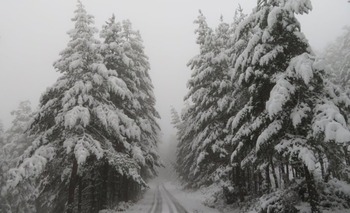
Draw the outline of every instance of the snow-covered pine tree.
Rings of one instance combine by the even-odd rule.
[[[183,138],[183,136],[186,132],[186,126],[188,126],[191,124],[184,123],[190,121],[185,119],[184,114],[187,114],[187,110],[191,109],[190,108],[190,104],[187,102],[185,102],[185,107],[183,107],[181,112],[180,114],[173,108],[171,109],[172,121],[171,123],[176,130],[177,145],[176,154],[175,165],[175,169],[179,178],[180,181],[187,187],[191,186],[191,179],[189,179],[190,166],[189,165],[193,160],[194,155],[190,155],[191,149],[191,137],[187,138]]]
[[[30,121],[33,116],[33,114],[30,101],[22,101],[19,105],[18,109],[11,112],[14,117],[11,127],[5,132],[4,137],[4,144],[2,147],[2,164],[2,171],[1,173],[5,181],[6,179],[6,174],[10,168],[15,167],[20,157],[24,152],[31,144],[33,137],[30,137],[27,132],[25,132]],[[3,198],[3,203],[7,203],[7,208],[8,208],[5,212],[17,209],[17,211],[25,212],[32,211],[34,204],[34,200],[30,198],[31,193],[33,193],[33,188],[32,184],[29,180],[26,184],[23,184],[21,189],[14,193]]]
[[[229,24],[223,22],[221,17],[221,22],[215,31],[208,27],[204,16],[201,11],[195,23],[199,25],[196,30],[197,36],[197,43],[200,47],[200,53],[191,60],[188,65],[193,71],[191,78],[188,83],[189,91],[185,99],[191,103],[189,107],[182,116],[184,125],[186,125],[180,138],[178,154],[178,167],[180,170],[180,176],[187,180],[190,187],[197,187],[213,183],[215,175],[219,171],[223,170],[222,166],[226,167],[228,160],[228,154],[224,148],[225,128],[229,112],[229,107],[232,100],[231,94],[233,87],[230,77],[228,47],[232,30]]]
[[[0,153],[0,163],[1,161],[0,168],[1,173],[0,178],[0,190],[3,185],[4,181],[5,182],[3,178],[4,172],[6,169],[6,165],[4,164],[5,160],[5,153],[3,147],[5,146],[4,131],[3,124],[1,120],[0,121],[0,148],[1,146]]]
[[[175,168],[177,175],[182,183],[182,184],[186,184],[190,185],[192,183],[191,182],[188,175],[190,171],[190,169],[189,171],[190,166],[187,166],[191,160],[187,158],[192,157],[193,159],[194,155],[193,155],[188,154],[191,152],[191,143],[190,138],[186,138],[186,141],[183,137],[186,131],[186,126],[189,126],[185,122],[185,121],[189,122],[181,115],[187,114],[187,110],[191,107],[190,106],[187,101],[186,103],[185,101],[185,106],[182,110],[181,114],[178,113],[175,109],[176,108],[171,108],[172,121],[171,123],[176,130],[177,147],[176,152],[175,164]]]
[[[325,49],[323,56],[328,67],[330,73],[333,77],[333,81],[338,84],[347,91],[348,94],[350,94],[350,26],[346,26],[342,35],[334,42]]]
[[[123,109],[127,115],[134,119],[141,130],[140,141],[133,144],[135,157],[139,158],[138,161],[141,166],[141,170],[143,178],[150,178],[157,174],[156,167],[160,166],[160,161],[157,149],[158,135],[160,129],[157,123],[157,119],[161,118],[155,108],[155,97],[153,91],[153,87],[149,73],[150,66],[147,57],[144,52],[143,42],[139,32],[132,29],[131,21],[126,20],[121,23],[116,21],[114,14],[106,24],[101,32],[101,36],[104,41],[101,47],[101,53],[104,59],[104,63],[108,69],[116,70],[119,78],[123,80],[132,94],[133,98],[123,102]],[[114,102],[118,105],[118,100],[115,98]]]
[[[346,172],[343,144],[349,142],[350,134],[344,113],[349,108],[350,100],[325,78],[323,68],[316,60],[306,39],[300,30],[300,25],[294,14],[302,14],[307,13],[312,9],[310,0],[289,0],[283,1],[275,0],[263,1],[258,1],[258,5],[250,16],[238,25],[236,32],[236,42],[250,34],[248,42],[241,53],[234,60],[234,70],[232,78],[236,81],[237,89],[243,91],[247,89],[247,100],[237,113],[230,121],[230,134],[235,136],[229,141],[233,149],[231,156],[232,164],[238,169],[240,178],[235,184],[242,188],[240,196],[248,195],[255,196],[259,194],[274,191],[273,195],[267,195],[260,199],[267,202],[256,204],[257,212],[272,211],[296,211],[295,203],[307,200],[310,204],[311,212],[320,212],[320,205],[328,205],[334,208],[348,208],[349,197],[339,186],[346,183],[338,180],[344,178],[337,171]],[[321,190],[333,188],[333,192],[338,191],[329,196]],[[338,200],[339,203],[326,202],[329,199]]]
[[[133,99],[133,95],[123,80],[119,78],[116,71],[107,69],[103,63],[103,59],[99,52],[99,42],[94,36],[97,31],[93,26],[93,16],[89,15],[79,0],[73,20],[74,28],[68,32],[70,39],[67,46],[60,54],[60,59],[55,62],[54,66],[62,75],[53,86],[42,95],[40,102],[40,108],[29,128],[29,132],[37,137],[30,147],[25,152],[16,168],[10,170],[10,176],[5,192],[10,193],[18,189],[19,185],[32,177],[36,181],[39,194],[36,197],[36,212],[96,212],[114,202],[130,199],[131,189],[145,184],[140,175],[140,168],[137,160],[132,154],[134,144],[141,140],[141,130],[133,118],[129,117],[120,106],[120,102]],[[122,188],[115,188],[111,193],[106,186],[122,186]],[[124,184],[120,184],[121,180]]]
[[[6,139],[6,143],[3,148],[5,153],[8,164],[8,168],[11,168],[15,166],[19,156],[21,156],[24,152],[31,144],[31,140],[25,132],[30,121],[33,116],[33,114],[30,101],[22,101],[19,105],[18,109],[11,112],[11,115],[14,116],[11,127],[6,131],[5,135]]]
[[[171,116],[171,124],[177,129],[182,129],[181,126],[181,119],[179,114],[173,106],[172,105],[170,110]]]
[[[0,200],[2,201],[0,204],[0,212],[4,212],[5,213],[9,212],[9,210],[10,208],[8,203],[1,192],[1,190],[5,185],[6,182],[5,177],[5,173],[7,169],[6,169],[7,167],[5,163],[6,161],[5,153],[3,147],[5,145],[4,134],[4,130],[2,121],[0,120],[0,161]]]
[[[123,26],[125,44],[124,45],[124,52],[126,57],[130,59],[129,66],[129,70],[135,73],[136,77],[133,81],[136,81],[136,88],[130,89],[138,101],[141,107],[136,113],[137,117],[137,122],[141,129],[141,143],[140,145],[145,156],[145,159],[148,166],[144,172],[145,176],[151,177],[157,174],[155,165],[160,167],[160,161],[157,149],[157,145],[159,138],[160,128],[156,120],[161,117],[155,108],[155,97],[153,91],[153,85],[149,73],[150,66],[147,57],[144,52],[143,42],[139,32],[132,29],[131,21],[127,20],[122,22],[122,28]]]
[[[194,114],[194,107],[192,101],[186,101],[186,106],[182,109],[181,118],[181,125],[179,124],[174,125],[177,130],[178,144],[177,150],[176,169],[178,173],[180,178],[183,182],[185,184],[189,187],[193,187],[193,182],[191,176],[192,176],[191,171],[192,164],[195,163],[195,156],[192,152],[192,142],[195,136],[194,129],[185,128],[191,126],[191,119],[188,118],[187,115]],[[196,43],[200,46],[200,50],[204,44],[209,33],[212,34],[212,29],[207,25],[205,16],[199,10],[200,14],[194,22],[196,24],[198,24],[198,28],[194,31],[197,35],[197,39]]]
[[[330,74],[330,78],[332,82],[340,86],[345,91],[348,96],[350,96],[350,26],[346,26],[342,35],[334,42],[326,48],[323,54],[323,59],[327,68],[328,74]],[[344,150],[347,160],[347,165],[350,165],[350,149],[349,151],[345,145]],[[350,111],[347,114],[347,119],[350,119]],[[350,181],[350,175],[346,178]]]

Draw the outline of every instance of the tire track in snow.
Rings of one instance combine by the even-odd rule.
[[[175,206],[175,207],[177,211],[177,213],[189,213],[179,202],[165,187],[163,183],[162,186],[164,190],[168,197]],[[170,209],[170,206],[169,207]]]
[[[179,202],[166,188],[162,183],[161,186],[163,188],[160,188],[160,184],[157,184],[157,188],[154,193],[153,199],[152,206],[148,213],[189,213]],[[163,207],[164,204],[164,209]]]
[[[156,205],[157,200],[156,202],[156,199],[157,193],[155,192],[153,196],[152,206],[151,207],[149,211],[147,212],[149,213],[153,213]]]
[[[148,213],[162,213],[162,198],[160,194],[159,184],[158,186],[157,184],[157,189],[154,194],[154,197],[152,207],[149,211]]]
[[[166,200],[166,204],[167,204],[168,211],[165,212],[170,213],[174,213],[175,210],[175,213],[177,212],[176,206],[175,205],[168,195],[167,194],[163,188],[161,195],[162,193],[162,198]]]

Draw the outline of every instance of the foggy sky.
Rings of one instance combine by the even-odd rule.
[[[222,13],[226,22],[231,22],[236,8],[239,2],[246,13],[250,13],[252,8],[256,4],[256,0],[116,0],[82,0],[88,13],[95,16],[95,26],[99,29],[112,14],[116,15],[117,20],[130,19],[134,29],[140,30],[144,43],[146,53],[149,57],[151,66],[150,74],[154,85],[157,102],[156,107],[162,117],[160,123],[165,139],[174,132],[170,123],[170,106],[173,105],[179,112],[182,106],[183,98],[187,91],[186,85],[191,73],[186,64],[198,51],[195,41],[196,37],[194,33],[195,26],[193,22],[198,15],[198,9],[202,10],[210,26],[215,27]],[[69,39],[66,32],[74,27],[71,19],[76,8],[76,1],[72,0],[0,0],[0,118],[7,128],[12,120],[10,112],[16,109],[20,101],[28,100],[32,102],[33,107],[37,107],[39,98],[46,88],[52,85],[59,75],[52,66],[53,62],[59,58],[59,52],[65,48]],[[340,34],[343,26],[350,25],[350,4],[345,0],[313,0],[313,10],[310,14],[299,17],[303,31],[316,51],[320,51]]]

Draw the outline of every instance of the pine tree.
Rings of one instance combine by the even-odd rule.
[[[116,70],[107,69],[103,62],[103,58],[99,51],[100,42],[93,37],[97,31],[93,26],[93,17],[87,13],[82,3],[78,2],[77,10],[72,20],[75,24],[74,29],[68,32],[70,39],[67,46],[60,54],[60,59],[55,62],[54,66],[62,75],[53,86],[46,91],[41,97],[39,110],[30,126],[30,134],[37,136],[32,145],[23,155],[17,168],[10,170],[11,177],[7,185],[7,192],[11,192],[28,179],[34,178],[39,193],[36,197],[36,212],[73,212],[74,210],[96,212],[107,207],[108,202],[114,202],[131,199],[133,193],[130,189],[146,185],[140,175],[140,169],[135,146],[141,139],[141,130],[134,119],[123,111],[120,103],[124,102],[129,103],[133,98],[133,94],[128,88],[126,83],[118,75]],[[112,192],[107,186],[114,187]]]
[[[348,187],[349,167],[347,163],[347,150],[349,146],[350,133],[347,121],[350,100],[342,90],[327,80],[322,64],[317,60],[301,30],[295,15],[307,13],[311,10],[311,1],[288,1],[262,0],[247,18],[241,16],[231,25],[234,35],[227,46],[221,46],[230,63],[222,67],[228,68],[232,86],[228,88],[228,92],[222,96],[216,92],[221,90],[209,84],[220,78],[218,74],[212,76],[219,77],[207,82],[206,74],[212,70],[217,70],[213,59],[215,55],[215,44],[218,34],[214,32],[206,25],[204,17],[200,16],[198,20],[199,25],[197,42],[200,46],[201,54],[192,61],[194,72],[189,82],[190,90],[188,97],[193,100],[182,115],[181,125],[176,125],[180,137],[178,149],[178,171],[188,185],[199,187],[205,185],[209,179],[205,172],[211,172],[211,165],[224,165],[227,169],[217,169],[223,173],[230,171],[229,175],[220,175],[222,181],[226,176],[232,180],[229,187],[222,189],[229,203],[238,198],[243,202],[247,197],[252,198],[260,197],[257,203],[246,209],[261,212],[271,211],[278,212],[297,212],[296,203],[309,201],[311,212],[319,212],[326,206],[333,208],[349,208],[349,195],[341,186]],[[219,164],[211,153],[203,152],[200,146],[211,140],[209,135],[218,132],[213,127],[206,134],[202,126],[211,125],[220,117],[228,123],[221,128],[223,140],[222,150],[230,154],[231,162]],[[229,97],[230,103],[224,107],[226,111],[214,111],[208,106],[221,97]],[[206,169],[202,174],[198,167],[198,160],[205,164]],[[203,134],[203,141],[196,138]],[[216,138],[214,145],[221,141]]]
[[[137,82],[135,89],[129,89],[133,92],[141,107],[136,113],[138,116],[137,122],[140,126],[142,131],[141,134],[141,147],[146,157],[145,159],[149,167],[145,170],[146,176],[153,176],[157,173],[154,166],[155,165],[160,166],[160,161],[157,152],[158,135],[160,130],[160,128],[156,121],[161,117],[155,108],[155,97],[153,91],[153,87],[149,72],[150,67],[147,56],[145,55],[141,37],[139,32],[133,30],[130,21],[127,20],[123,22],[122,26],[124,30],[124,37],[127,42],[124,45],[124,49],[125,55],[132,61],[130,71],[135,72],[136,76],[135,82]]]
[[[130,21],[116,22],[114,14],[103,28],[101,35],[104,41],[101,47],[101,53],[104,58],[104,63],[108,69],[112,69],[117,71],[118,75],[126,84],[134,98],[123,103],[126,114],[134,119],[136,123],[141,129],[140,141],[133,145],[142,151],[142,173],[145,178],[153,177],[156,173],[156,166],[160,165],[159,157],[157,153],[158,133],[160,130],[156,120],[160,118],[158,113],[155,109],[155,98],[153,92],[153,86],[148,72],[150,68],[147,56],[145,55],[141,37],[139,32],[133,30]]]
[[[197,187],[204,184],[209,184],[213,182],[217,172],[222,170],[221,165],[227,165],[228,159],[228,154],[224,148],[224,140],[226,132],[227,115],[230,113],[229,107],[232,100],[231,94],[233,87],[230,77],[229,58],[228,46],[232,35],[232,30],[229,24],[223,22],[222,18],[218,27],[214,32],[207,24],[204,16],[201,12],[195,23],[199,25],[196,31],[197,35],[197,43],[200,47],[200,54],[193,58],[187,65],[193,70],[191,78],[188,83],[189,91],[185,99],[191,102],[189,108],[183,116],[186,127],[184,132],[180,138],[178,160],[179,168],[187,168],[182,171],[183,174],[188,176],[184,179],[191,180],[192,187]]]
[[[334,42],[326,48],[323,54],[323,59],[327,68],[328,73],[332,82],[340,86],[340,88],[346,92],[348,97],[350,94],[350,27],[346,26],[342,35]],[[345,155],[346,159],[346,163],[349,167],[350,163],[350,151],[346,145],[343,148]],[[344,169],[348,171],[341,172],[343,177],[350,181],[350,168]],[[347,119],[350,119],[349,112],[347,113]],[[333,154],[337,154],[336,152]]]
[[[238,86],[237,90],[246,91],[249,98],[237,113],[231,120],[231,135],[235,136],[229,141],[234,150],[231,156],[232,164],[244,173],[243,178],[247,181],[238,181],[237,184],[244,188],[247,194],[247,189],[250,185],[250,164],[261,170],[259,175],[264,179],[265,183],[264,193],[284,187],[288,187],[289,177],[282,180],[277,176],[291,169],[298,173],[292,180],[301,179],[306,181],[297,187],[306,187],[308,194],[308,199],[312,212],[319,212],[320,192],[317,191],[316,182],[316,165],[320,159],[325,159],[329,162],[335,161],[339,162],[338,155],[331,154],[331,149],[336,153],[343,153],[341,143],[348,142],[349,131],[344,116],[344,111],[348,107],[349,100],[333,85],[325,79],[323,69],[317,62],[306,39],[300,31],[300,26],[294,15],[310,12],[311,6],[310,1],[259,1],[258,6],[249,17],[239,25],[236,32],[237,42],[251,33],[248,43],[243,50],[234,60],[234,77]],[[274,208],[278,211],[293,210],[293,206],[287,202],[281,205],[274,203],[263,206],[270,208]],[[287,199],[282,196],[277,199]]]
[[[6,169],[6,168],[4,164],[5,160],[5,153],[3,148],[5,145],[4,133],[4,129],[2,121],[0,119],[0,148],[1,146],[0,153],[1,162],[0,167],[1,174],[0,179],[1,177],[1,181],[0,184],[1,182],[0,188],[2,187],[4,182],[3,177],[4,172]]]
[[[11,115],[15,116],[12,122],[12,126],[5,132],[4,137],[4,144],[2,147],[2,173],[3,179],[6,180],[6,174],[9,170],[11,168],[15,167],[20,157],[24,152],[31,144],[32,138],[26,133],[27,127],[33,115],[31,108],[31,103],[28,101],[22,101],[19,105],[18,109],[11,112]],[[17,211],[24,212],[28,212],[33,211],[34,201],[30,197],[33,190],[33,186],[29,181],[22,185],[21,193],[17,192],[18,193],[13,193],[9,196],[4,196],[3,199],[7,204],[7,211],[13,210],[17,209]],[[6,184],[2,184],[3,187]]]
[[[328,67],[330,74],[334,76],[333,82],[340,85],[343,88],[349,93],[350,77],[350,51],[350,28],[348,25],[344,30],[343,34],[334,42],[325,49],[323,56]]]
[[[195,154],[191,154],[192,150],[191,146],[192,136],[187,135],[187,137],[183,137],[187,132],[186,128],[190,125],[189,121],[184,115],[188,114],[191,108],[189,103],[185,101],[185,106],[182,110],[181,114],[179,115],[173,110],[172,112],[173,118],[172,122],[177,131],[177,138],[178,142],[176,156],[176,170],[180,179],[182,183],[186,185],[186,187],[193,187],[193,183],[190,175],[191,173],[191,165],[194,161]]]
[[[7,167],[5,163],[6,162],[6,158],[5,153],[3,147],[5,146],[4,131],[3,124],[1,120],[0,121],[0,162],[0,200],[2,201],[0,204],[0,212],[4,212],[5,213],[9,212],[10,208],[9,205],[4,196],[2,192],[1,194],[1,189],[4,187],[6,182],[5,177],[5,172],[7,171]]]
[[[12,126],[7,130],[5,134],[6,140],[6,145],[3,146],[6,156],[7,162],[9,163],[8,168],[11,168],[15,166],[19,156],[21,156],[24,152],[31,144],[31,139],[25,131],[29,128],[27,127],[33,115],[30,101],[22,101],[19,105],[18,109],[11,112],[11,115],[15,116],[12,122]]]

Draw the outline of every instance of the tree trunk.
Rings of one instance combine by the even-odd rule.
[[[350,166],[350,152],[348,151],[348,146],[350,145],[349,145],[347,146],[344,146],[345,160],[347,165]]]
[[[290,179],[288,178],[290,178],[289,175],[290,177],[289,168],[289,164],[287,160],[286,165],[286,180],[285,181],[287,186],[289,186]]]
[[[258,179],[259,177],[258,172],[253,171],[253,175],[254,185],[254,193],[257,197],[258,193],[258,186],[259,180]]]
[[[296,178],[296,171],[292,165],[291,169],[292,173],[292,179]]]
[[[114,187],[113,174],[114,176],[113,170],[109,169],[108,172],[108,179],[107,177],[108,181],[107,194],[108,205],[111,206],[112,206],[114,199],[114,191],[115,191]]]
[[[116,192],[117,192],[116,196],[118,200],[118,202],[124,201],[123,200],[123,195],[122,191],[123,181],[122,183],[123,176],[122,174],[118,174],[117,172],[116,176],[115,181],[116,179],[115,189],[116,187]]]
[[[263,177],[263,172],[260,172],[259,170],[258,175],[258,195],[261,196],[264,192],[265,188],[264,190],[264,182],[265,184],[264,180],[265,181]]]
[[[319,153],[319,159],[321,170],[322,179],[326,182],[325,172],[324,168],[324,164],[323,157],[321,153]]]
[[[82,183],[82,179],[80,176],[78,186],[78,213],[81,213],[82,211],[82,192],[83,188]]]
[[[283,163],[280,163],[279,168],[279,185],[281,188],[282,190],[285,185],[284,178],[285,174],[284,167]]]
[[[281,179],[280,183],[280,187],[287,188],[289,184],[289,170],[288,161],[286,161],[286,164],[281,163],[280,166],[280,177],[281,175],[280,179]],[[282,185],[283,183],[283,187]]]
[[[317,193],[315,184],[313,174],[309,172],[309,171],[306,165],[304,165],[305,178],[307,186],[309,196],[308,197],[311,208],[311,212],[314,213],[320,213],[320,211],[318,208],[318,201],[319,201],[318,197],[318,193]]]
[[[278,189],[279,188],[278,184],[278,180],[275,169],[274,164],[271,156],[270,161],[270,163],[272,171],[272,174],[273,176],[276,189]]]
[[[250,175],[251,177],[250,172],[250,168],[248,165],[247,170],[247,174],[246,178],[247,184],[247,193],[248,191],[250,194],[251,186],[250,177],[251,179]]]
[[[77,179],[77,175],[78,165],[76,160],[74,156],[73,162],[72,171],[71,173],[69,186],[68,193],[67,211],[67,213],[73,213],[74,203],[74,196],[76,185]]]
[[[130,188],[129,180],[126,175],[123,175],[123,184],[120,186],[123,187],[123,201],[127,202],[129,199],[129,186]]]
[[[106,162],[103,169],[102,173],[102,185],[100,190],[101,194],[99,199],[101,202],[101,207],[102,209],[106,209],[108,204],[108,175],[109,167],[108,162]]]
[[[90,213],[95,213],[96,203],[96,195],[95,197],[96,192],[95,179],[95,175],[92,175],[91,182],[91,202]]]
[[[239,165],[238,167],[237,165],[236,170],[236,177],[238,189],[239,197],[241,202],[245,201],[244,200],[243,187],[243,183],[242,179],[243,181],[242,174],[241,175],[242,171]]]
[[[270,191],[271,183],[270,179],[269,164],[265,167],[265,185],[264,189],[268,194]]]

